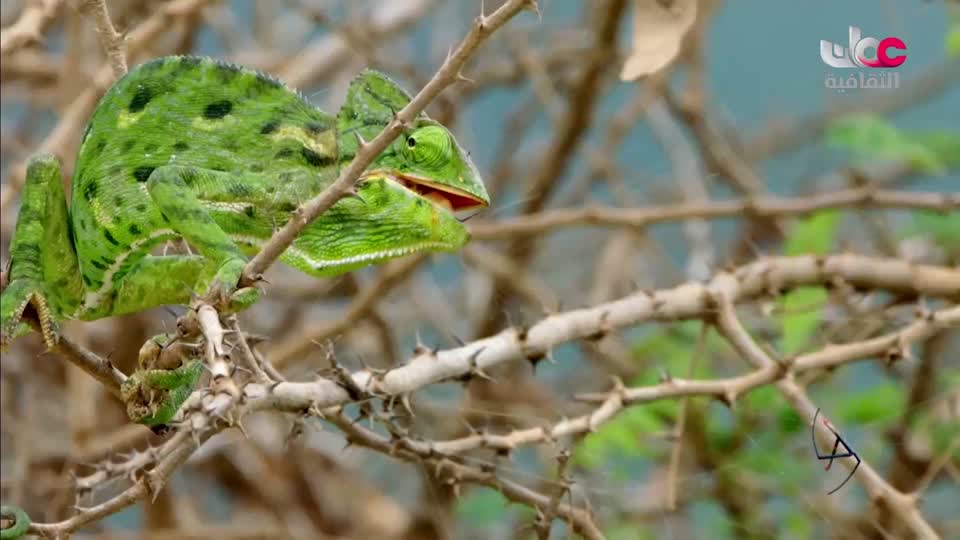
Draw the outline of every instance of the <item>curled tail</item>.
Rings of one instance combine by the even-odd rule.
[[[8,527],[0,529],[0,540],[13,540],[22,537],[27,531],[31,523],[30,518],[23,509],[15,506],[5,506],[0,506],[0,515],[3,519],[12,520],[12,524]]]

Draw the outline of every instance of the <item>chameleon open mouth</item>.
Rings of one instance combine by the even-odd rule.
[[[487,203],[481,199],[465,191],[446,185],[436,183],[411,175],[395,173],[393,178],[405,187],[436,204],[453,212],[476,209],[486,207]]]

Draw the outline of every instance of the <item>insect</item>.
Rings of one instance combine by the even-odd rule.
[[[840,485],[827,493],[833,494],[845,485],[850,480],[862,461],[857,454],[843,439],[826,418],[823,421],[824,425],[833,433],[836,438],[831,453],[823,455],[818,450],[815,433],[816,429],[816,421],[821,409],[817,408],[811,427],[811,437],[813,446],[818,460],[829,460],[824,470],[829,470],[835,459],[854,458],[857,462],[849,474]],[[838,448],[841,443],[844,448],[844,453],[837,453]]]

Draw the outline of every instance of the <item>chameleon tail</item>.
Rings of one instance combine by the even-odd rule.
[[[0,529],[0,540],[13,540],[22,537],[27,531],[31,523],[31,520],[24,510],[15,506],[0,506],[0,517],[14,521],[10,527]]]

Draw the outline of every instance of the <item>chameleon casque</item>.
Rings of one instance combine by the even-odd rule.
[[[71,185],[71,205],[67,206],[57,159],[50,155],[35,156],[28,164],[21,206],[10,250],[9,284],[0,297],[1,346],[33,329],[23,318],[27,309],[36,314],[45,344],[52,349],[58,341],[58,322],[71,319],[93,320],[164,305],[187,305],[195,294],[230,292],[221,310],[237,312],[255,303],[260,291],[252,287],[234,291],[247,260],[298,207],[330,185],[355,154],[360,140],[373,139],[411,99],[397,84],[378,72],[365,70],[349,85],[346,101],[335,117],[321,111],[300,94],[266,74],[210,58],[180,56],[159,58],[140,65],[116,82],[100,101],[84,132]],[[366,170],[354,196],[342,199],[307,227],[281,257],[282,261],[308,274],[327,277],[416,252],[458,250],[468,239],[468,233],[453,212],[487,206],[489,199],[477,170],[448,129],[422,114]],[[156,427],[171,420],[202,374],[202,362],[195,358],[175,364],[158,360],[170,337],[159,336],[143,347],[139,368],[121,388],[131,420]],[[4,517],[16,517],[17,525],[2,531],[2,538],[17,538],[26,516],[16,507],[3,507]],[[196,254],[157,255],[163,243],[183,238]]]

